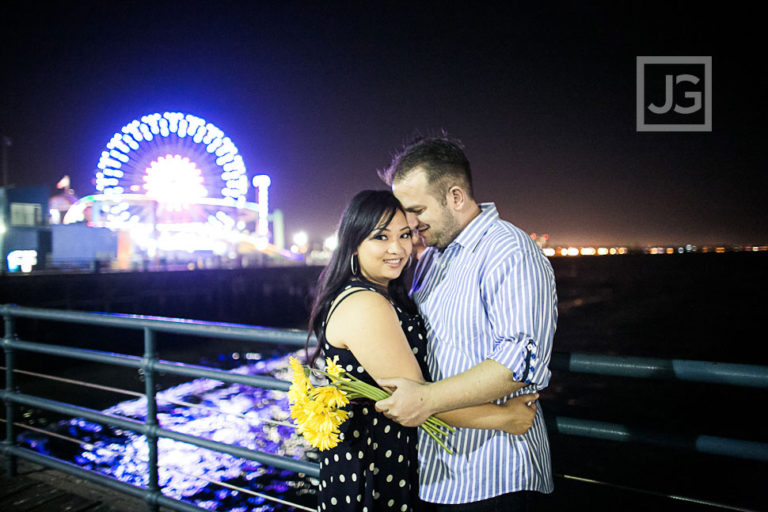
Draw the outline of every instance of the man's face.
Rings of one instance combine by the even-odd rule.
[[[459,223],[454,217],[446,202],[434,196],[425,174],[421,168],[417,168],[401,180],[394,182],[392,188],[394,194],[399,200],[410,217],[415,216],[418,223],[416,229],[422,238],[425,245],[443,248],[450,244],[460,231]]]

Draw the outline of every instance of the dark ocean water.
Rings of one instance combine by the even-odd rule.
[[[768,256],[764,253],[730,253],[726,254],[636,255],[552,259],[558,286],[560,317],[555,342],[555,351],[686,359],[768,365],[768,354],[761,322],[768,299]],[[720,503],[743,509],[768,510],[767,464],[647,445],[633,445],[553,434],[551,440],[557,491],[541,503],[545,509],[641,510],[708,510],[712,508],[625,489],[632,488]],[[2,301],[34,306],[160,315],[285,327],[304,327],[308,295],[319,268],[305,268],[256,274],[232,271],[168,273],[147,281],[146,274],[137,275],[135,288],[128,277],[85,276],[80,286],[70,275],[63,285],[52,279],[19,289],[22,279],[0,282]],[[623,424],[650,431],[689,436],[702,434],[768,442],[761,413],[768,399],[764,390],[690,383],[572,374],[556,370],[540,401],[547,417],[566,416]],[[313,457],[292,434],[289,428],[250,421],[248,415],[285,421],[284,397],[239,386],[220,386],[202,379],[192,384],[165,376],[159,383],[169,396],[230,408],[237,419],[224,422],[214,416],[171,405],[161,411],[170,428],[190,428],[201,435],[222,436],[234,442],[257,443],[267,449],[297,457]],[[244,497],[195,481],[193,468],[204,468],[209,478],[252,485],[312,506],[312,481],[215,457],[205,452],[184,449],[177,453],[188,477],[166,477],[172,495],[189,499],[216,510],[288,510],[253,497]],[[214,340],[160,336],[161,358],[279,376],[284,369],[286,350]],[[141,474],[140,440],[130,434],[100,431],[89,434],[106,459],[97,459],[97,450],[66,449],[66,442],[35,441],[40,449],[96,467],[132,482]],[[141,333],[130,336],[106,329],[83,330],[65,326],[19,321],[18,330],[21,338],[141,354]],[[134,371],[19,354],[19,368],[57,370],[58,374],[142,392],[144,384]],[[96,390],[85,393],[70,385],[55,385],[29,377],[18,377],[21,390],[98,409],[115,408],[123,414],[138,414],[142,404]],[[54,415],[27,410],[27,420],[39,426],[59,421]],[[75,422],[62,423],[58,428],[78,434],[97,427]],[[603,483],[577,483],[573,476]]]

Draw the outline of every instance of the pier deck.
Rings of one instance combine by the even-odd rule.
[[[0,455],[0,509],[4,512],[132,512],[146,510],[146,506],[141,500],[54,469],[48,468],[22,459],[18,460],[18,474],[12,478],[7,475],[5,468],[5,457]],[[161,511],[168,511],[169,509],[161,507]]]
[[[143,501],[55,469],[49,468],[18,458],[18,474],[11,479],[5,472],[5,457],[0,454],[0,510],[8,512],[140,512],[147,509]],[[702,505],[671,500],[657,496],[639,495],[616,489],[585,488],[577,483],[559,480],[556,494],[540,497],[537,509],[543,512],[554,512],[567,509],[574,510],[587,509],[605,511],[620,509],[625,511],[672,510],[679,512],[702,512],[720,509]],[[167,507],[160,507],[159,512],[172,512]],[[731,510],[750,510],[735,508]]]

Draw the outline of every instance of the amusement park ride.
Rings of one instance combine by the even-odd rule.
[[[107,228],[118,233],[118,265],[125,266],[131,261],[161,259],[172,261],[190,260],[195,255],[208,255],[232,259],[265,255],[274,259],[295,258],[294,254],[284,249],[282,215],[280,211],[269,212],[269,175],[258,175],[249,180],[243,159],[233,141],[213,124],[193,115],[174,112],[148,114],[127,124],[110,139],[101,155],[95,181],[97,194],[86,196],[74,202],[63,217],[62,224],[85,223],[89,226]],[[255,203],[247,200],[250,185],[255,188]]]

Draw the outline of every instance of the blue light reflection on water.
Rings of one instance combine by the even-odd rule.
[[[290,425],[286,393],[207,379],[197,379],[157,393],[158,421],[162,428],[237,446],[298,459],[317,460],[317,452],[309,447]],[[184,499],[208,510],[277,511],[294,509],[265,499],[210,483],[206,480],[223,482],[314,508],[316,480],[293,473],[166,438],[160,438],[158,442],[159,482],[165,496],[177,499]],[[82,449],[71,453],[70,459],[85,468],[94,470],[133,485],[146,486],[148,451],[145,436],[76,418],[59,424],[57,431],[86,442]],[[290,381],[290,369],[287,354],[253,362],[230,371],[234,373],[271,376]],[[140,398],[118,404],[102,412],[144,421],[146,413],[146,398]],[[19,441],[31,448],[63,458],[49,441],[32,434],[24,434]],[[182,405],[173,402],[188,402],[205,408]]]

